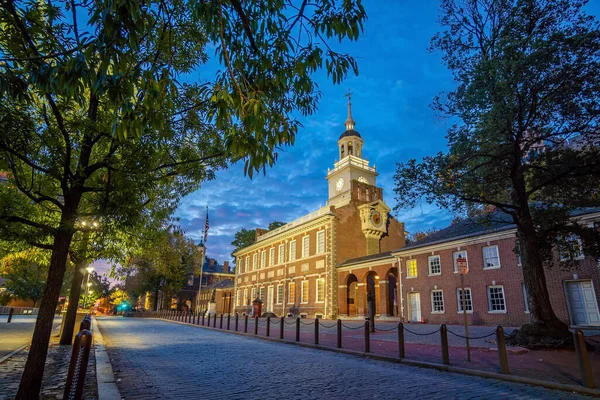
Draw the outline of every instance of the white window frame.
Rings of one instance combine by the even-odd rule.
[[[325,253],[325,232],[326,231],[322,230],[317,232],[317,239],[316,252],[317,254],[321,254]]]
[[[266,300],[266,289],[264,286],[259,288],[259,298],[263,303],[264,304]]]
[[[252,265],[252,270],[257,270],[258,268],[258,254],[256,253],[253,254]]]
[[[522,289],[524,300],[524,309],[526,314],[529,314],[530,312],[529,296],[524,281],[522,284]]]
[[[273,266],[275,263],[275,248],[273,247],[271,247],[269,251],[269,266]]]
[[[244,305],[247,306],[249,305],[250,301],[248,297],[248,290],[249,289],[245,288],[243,293],[244,299]]]
[[[249,255],[245,257],[245,264],[246,272],[250,272],[251,270],[250,257]]]
[[[458,273],[458,268],[456,260],[457,260],[457,255],[460,254],[464,253],[464,257],[467,261],[467,267],[469,264],[468,258],[468,254],[467,250],[460,250],[453,252],[453,271],[454,273]]]
[[[241,290],[238,289],[236,295],[236,305],[237,307],[241,306],[241,297],[242,293]]]
[[[473,312],[473,304],[472,291],[470,287],[465,287],[464,289],[467,294],[468,292],[468,296],[466,296],[466,304],[467,308],[466,313],[468,314],[472,314]],[[463,313],[461,295],[462,290],[463,292],[463,288],[457,288],[456,292],[457,302],[457,307],[458,313]],[[471,304],[471,308],[469,311],[469,299]]]
[[[256,287],[253,287],[252,290],[252,295],[251,302],[252,302],[257,298],[256,293]]]
[[[486,289],[488,301],[488,313],[492,313],[493,314],[497,313],[499,314],[503,314],[507,313],[506,295],[505,293],[504,286],[502,285],[492,285],[487,287]],[[497,289],[500,288],[501,290],[504,308],[504,310],[492,310],[491,288],[492,289]]]
[[[498,245],[493,245],[489,246],[484,246],[482,249],[483,270],[493,269],[497,269],[501,267],[501,264],[499,252]],[[496,257],[492,257],[491,259],[497,258],[497,265],[492,265],[488,266],[487,264],[486,257],[485,253],[486,249],[494,249],[495,247]]]
[[[267,261],[267,254],[266,250],[262,250],[261,253],[261,257],[260,268],[262,269],[266,267]]]
[[[309,303],[310,295],[309,297],[310,292],[309,281],[304,279],[301,283],[301,299],[300,303],[303,304],[307,304]],[[305,296],[305,292],[306,294],[306,299]]]
[[[283,264],[285,261],[285,244],[280,244],[278,250],[279,251],[278,258],[278,264]]]
[[[428,257],[428,266],[429,276],[434,276],[441,275],[442,271],[441,266],[441,259],[440,255],[433,255]],[[433,260],[436,259],[438,260],[439,272],[432,272],[432,260]]]
[[[406,278],[409,279],[417,278],[418,276],[418,264],[416,259],[410,259],[406,260]],[[415,266],[415,273],[416,274],[412,275],[409,273],[410,271],[409,263],[411,263],[414,262]]]
[[[289,282],[288,285],[288,304],[294,304],[295,302],[295,282]]]
[[[521,267],[522,265],[521,246],[519,239],[515,240],[515,250],[517,262],[517,266]]]
[[[318,303],[324,303],[325,299],[325,279],[323,278],[319,278],[317,279],[316,280],[316,298],[315,302]],[[322,298],[320,299],[319,300],[320,294],[319,286],[321,285],[322,289]]]
[[[296,258],[296,240],[292,240],[291,242],[290,240],[289,251],[289,261],[294,261]]]
[[[243,257],[239,257],[238,260],[238,266],[237,270],[241,275],[244,272],[243,267],[244,269]]]
[[[434,289],[436,290],[431,290],[430,294],[431,300],[431,313],[434,314],[444,314],[445,312],[445,308],[443,290],[439,289]],[[435,307],[434,293],[440,293],[441,297],[441,310],[436,310]]]
[[[278,284],[277,286],[276,303],[277,305],[281,305],[283,301],[283,297],[284,293],[283,288],[283,284]]]
[[[307,235],[302,238],[302,258],[305,258],[310,256],[310,237],[311,236]]]

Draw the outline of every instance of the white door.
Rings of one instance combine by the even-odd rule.
[[[599,313],[594,289],[591,281],[578,281],[576,282],[567,282],[567,291],[569,304],[569,308],[571,313],[571,318],[573,325],[600,325],[600,313]]]
[[[409,305],[410,309],[409,320],[412,322],[421,322],[420,296],[420,295],[421,294],[413,292],[409,293]]]
[[[268,290],[267,308],[267,312],[273,312],[274,298],[274,287],[269,285]]]

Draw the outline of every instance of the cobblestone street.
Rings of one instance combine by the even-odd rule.
[[[529,399],[550,398],[573,399],[582,397],[573,394],[495,380],[442,372],[322,351],[275,343],[158,320],[110,317],[98,318],[122,397],[129,399],[176,398],[204,398],[208,399],[235,398],[245,399],[318,398],[346,398],[361,399],[372,398],[485,399],[494,398]]]

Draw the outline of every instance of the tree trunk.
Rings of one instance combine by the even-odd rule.
[[[159,303],[158,299],[159,293],[159,289],[156,289],[154,295],[155,293],[154,299],[154,303],[155,303],[154,307],[155,311],[159,311]]]
[[[61,227],[55,237],[46,286],[42,298],[29,353],[16,398],[18,400],[27,400],[39,398],[48,347],[53,324],[54,316],[66,267],[67,257],[73,233],[67,228]]]
[[[61,345],[72,345],[74,327],[76,322],[76,318],[83,279],[83,271],[86,265],[85,261],[75,264],[74,272],[69,296],[69,303],[65,317],[60,342]]]

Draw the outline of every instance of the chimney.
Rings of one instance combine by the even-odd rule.
[[[214,271],[215,263],[215,259],[211,259],[213,258],[209,259],[209,271]]]
[[[229,265],[229,261],[224,261],[224,272],[228,273],[230,272]]]
[[[258,238],[258,237],[270,231],[267,230],[269,229],[256,228],[255,231],[255,242]]]

